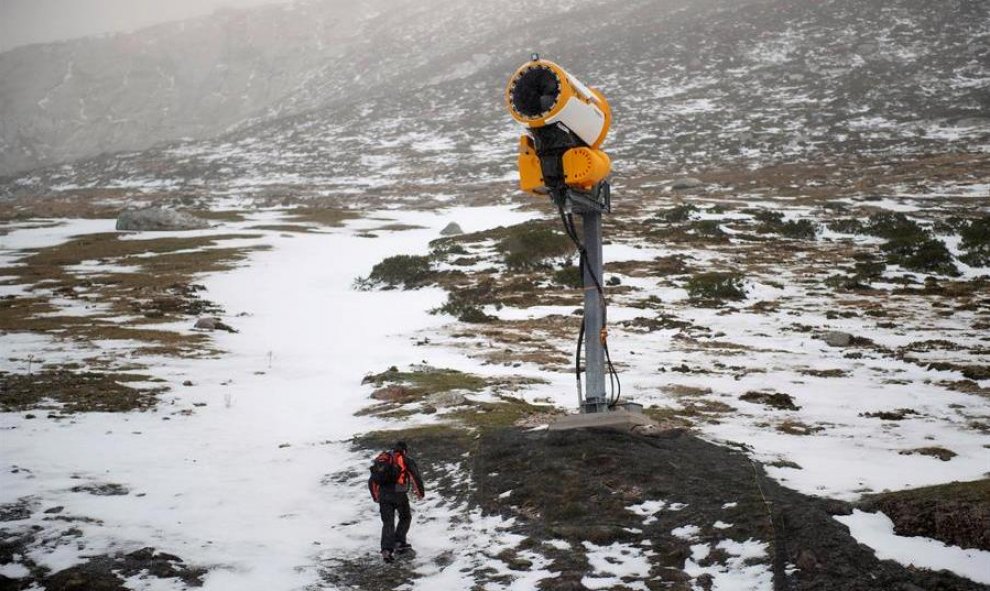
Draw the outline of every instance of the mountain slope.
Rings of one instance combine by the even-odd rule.
[[[969,1],[937,6],[915,0],[811,3],[794,0],[686,3],[679,1],[598,2],[580,5],[560,0],[529,14],[505,1],[478,5],[458,2],[441,11],[429,3],[400,3],[381,13],[369,4],[363,17],[355,17],[355,34],[333,45],[334,59],[317,53],[309,70],[301,64],[292,76],[296,85],[269,84],[261,97],[246,102],[252,109],[231,109],[228,102],[208,103],[203,111],[214,126],[189,123],[182,131],[228,128],[240,117],[237,129],[214,140],[183,142],[141,154],[91,161],[73,169],[44,171],[15,179],[20,192],[52,186],[161,186],[165,181],[188,191],[202,185],[233,190],[251,186],[287,185],[297,192],[325,193],[386,188],[399,195],[424,185],[459,185],[504,180],[511,172],[516,129],[500,104],[505,80],[532,49],[542,50],[589,83],[604,89],[615,109],[615,129],[607,144],[621,174],[642,174],[737,163],[750,166],[775,162],[952,151],[985,151],[990,143],[990,59],[990,14],[985,3]],[[290,15],[327,14],[329,3],[298,5]],[[250,59],[230,73],[231,81],[251,79]],[[167,139],[165,120],[157,133],[144,133],[144,143]],[[230,96],[230,90],[209,89],[208,96]],[[109,150],[122,147],[110,141],[98,145]],[[80,132],[89,141],[100,135]]]
[[[465,2],[452,6],[435,2],[388,2],[376,0],[355,5],[337,0],[314,0],[295,4],[237,11],[229,10],[186,22],[165,24],[133,33],[22,48],[0,55],[0,114],[4,123],[0,130],[0,174],[107,152],[145,148],[164,140],[215,135],[247,120],[267,120],[349,98],[361,97],[385,86],[401,86],[404,73],[425,67],[444,47],[460,47],[482,33],[481,29],[503,29],[511,24],[505,14],[496,25],[489,15]],[[534,15],[542,18],[561,7],[562,3],[546,3]]]

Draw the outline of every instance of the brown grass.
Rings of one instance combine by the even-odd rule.
[[[201,334],[185,334],[153,328],[153,323],[178,320],[207,312],[215,312],[219,309],[199,295],[200,288],[190,283],[200,273],[215,272],[233,268],[259,247],[219,248],[223,240],[253,238],[253,234],[232,234],[202,237],[163,238],[126,240],[115,232],[81,236],[55,246],[35,250],[23,259],[24,265],[7,268],[3,273],[14,276],[7,283],[28,285],[30,296],[17,296],[0,301],[0,326],[7,331],[25,331],[49,333],[68,340],[134,340],[148,344],[155,353],[169,353],[182,356],[215,353],[208,346],[209,338]],[[57,316],[57,309],[49,301],[48,291],[62,297],[109,305],[108,309],[89,316]],[[97,261],[113,265],[140,266],[141,272],[78,275],[66,269],[84,261]],[[119,316],[140,316],[125,326],[114,320]]]
[[[331,227],[338,227],[343,225],[346,221],[360,217],[360,213],[355,211],[329,207],[300,207],[286,212],[286,217],[291,221],[316,224]]]
[[[0,408],[5,412],[33,410],[45,410],[66,413],[90,411],[107,412],[122,412],[147,409],[154,405],[162,388],[136,388],[125,384],[129,382],[140,382],[154,381],[151,377],[132,374],[93,372],[88,371],[82,372],[69,369],[50,369],[29,374],[10,374],[0,372],[0,389],[3,393],[0,403]]]

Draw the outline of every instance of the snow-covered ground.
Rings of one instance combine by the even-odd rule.
[[[453,218],[469,231],[522,221],[532,215],[499,208],[482,208],[456,212],[402,213],[399,221],[426,228],[392,233],[388,239],[375,240],[355,236],[364,227],[381,225],[381,220],[358,222],[336,232],[296,235],[264,234],[272,250],[255,254],[248,265],[203,279],[210,295],[232,314],[248,313],[237,319],[238,335],[217,334],[217,342],[228,354],[212,360],[161,359],[154,373],[172,385],[172,402],[183,407],[204,404],[188,415],[161,412],[77,415],[70,421],[28,420],[16,413],[0,414],[5,469],[0,474],[0,504],[34,496],[41,510],[62,505],[65,515],[84,516],[98,521],[80,523],[81,539],[54,538],[54,545],[41,544],[29,558],[56,571],[84,561],[85,557],[152,546],[214,568],[206,578],[204,589],[298,589],[316,581],[319,557],[374,552],[380,530],[376,509],[362,486],[346,486],[326,481],[327,475],[353,469],[363,474],[369,459],[349,453],[350,437],[388,426],[378,419],[353,415],[369,402],[360,381],[367,372],[425,360],[439,366],[464,365],[458,353],[416,348],[409,335],[438,328],[450,319],[426,313],[444,301],[443,290],[359,292],[351,284],[384,257],[398,253],[426,253],[429,241]],[[5,237],[15,247],[50,245],[75,234],[106,230],[107,222],[80,222]],[[421,553],[451,536],[435,499],[424,506],[436,531],[423,526]],[[40,345],[37,339],[4,339],[4,358],[21,358]],[[72,487],[119,483],[131,494],[102,496],[71,491]],[[59,528],[40,513],[17,527]]]
[[[379,530],[376,507],[369,501],[362,479],[368,460],[349,451],[351,437],[391,425],[382,419],[354,414],[368,405],[368,390],[360,381],[367,372],[421,363],[491,375],[506,369],[482,365],[454,347],[415,345],[424,334],[440,333],[452,318],[427,313],[446,299],[441,289],[356,292],[352,282],[388,255],[427,253],[429,241],[451,220],[468,232],[522,222],[539,214],[499,206],[431,212],[392,211],[373,214],[337,229],[305,234],[253,231],[272,249],[256,252],[239,268],[201,278],[208,294],[236,320],[238,334],[215,333],[216,345],[227,353],[215,359],[160,358],[151,371],[172,388],[156,412],[75,415],[69,420],[30,420],[20,413],[0,413],[4,462],[0,471],[0,505],[31,497],[36,510],[31,518],[13,523],[14,528],[42,527],[43,534],[28,558],[57,572],[91,556],[152,546],[211,569],[203,581],[205,590],[301,589],[318,582],[320,565],[342,556],[374,556]],[[960,428],[953,405],[966,404],[971,414],[990,414],[989,401],[962,394],[935,393],[923,369],[897,368],[905,385],[884,384],[868,366],[835,355],[820,341],[774,332],[761,317],[699,309],[690,312],[692,322],[721,328],[731,341],[752,345],[750,362],[771,370],[737,379],[729,375],[683,376],[677,382],[710,389],[733,401],[745,391],[785,386],[802,408],[799,418],[806,424],[829,423],[832,427],[822,434],[786,435],[761,424],[765,413],[745,409],[699,427],[710,440],[746,442],[758,460],[796,462],[801,468],[772,468],[768,472],[786,485],[806,493],[852,499],[866,487],[875,491],[982,477],[990,467],[986,435]],[[472,584],[463,568],[518,543],[504,522],[430,496],[415,508],[414,534],[419,553],[417,589],[464,589]],[[612,336],[613,354],[624,362],[623,385],[643,402],[671,403],[662,388],[669,382],[656,368],[692,360],[692,352],[671,347],[668,331]],[[691,576],[711,575],[718,589],[771,589],[769,570],[746,561],[767,555],[763,541],[733,542],[728,538],[716,546],[696,545],[685,569]],[[586,545],[595,574],[583,580],[589,588],[609,588],[624,574],[646,576],[650,551],[641,547]],[[75,234],[107,231],[108,221],[82,221],[21,230],[5,235],[0,260],[17,265],[16,249],[54,244]],[[3,367],[13,369],[40,348],[71,361],[77,353],[39,338],[4,336]],[[521,394],[573,406],[572,378],[525,366],[511,370],[549,380]],[[883,556],[906,562],[903,541],[872,534],[878,530],[859,514],[847,521],[856,536]],[[956,552],[949,562],[917,564],[947,568],[978,581],[990,568],[987,552]],[[530,552],[531,569],[523,573],[492,564],[512,581],[503,588],[530,589],[548,575],[546,559]],[[925,414],[896,428],[882,428],[859,414],[883,408],[915,408]],[[848,391],[835,391],[831,382],[794,372],[796,367],[845,369],[855,377]],[[935,440],[959,453],[951,462],[897,452]],[[72,524],[83,533],[76,539],[59,536],[66,524],[44,519],[43,509],[61,506],[64,515],[88,518]],[[562,312],[557,306],[498,312],[502,318],[523,318]],[[679,510],[682,506],[653,502],[629,508],[647,519],[660,510]],[[130,494],[96,495],[71,490],[110,484],[120,485]],[[165,582],[137,577],[128,583],[134,589],[171,590]],[[609,256],[631,259],[657,254],[613,245]],[[698,565],[714,549],[731,557],[725,565]],[[442,567],[428,559],[450,550],[452,542],[458,549],[452,563]],[[642,311],[617,306],[609,312],[614,320],[633,318]],[[383,218],[418,229],[380,231]],[[7,577],[24,572],[16,563],[3,568]],[[436,421],[427,414],[407,421]],[[380,238],[361,236],[373,228]]]

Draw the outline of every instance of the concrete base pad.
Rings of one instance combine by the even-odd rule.
[[[610,428],[624,431],[645,430],[652,430],[657,428],[657,424],[652,420],[639,412],[621,408],[607,412],[589,413],[570,415],[564,417],[549,425],[549,430],[553,431],[588,428]]]

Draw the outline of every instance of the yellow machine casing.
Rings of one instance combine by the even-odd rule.
[[[522,135],[519,144],[518,165],[521,190],[542,195],[547,193],[541,167],[540,161],[535,150],[533,138],[527,135]]]
[[[586,147],[568,149],[563,156],[563,167],[565,175],[565,183],[569,186],[575,187],[585,190],[590,190],[595,185],[605,179],[610,172],[611,160],[603,151]]]
[[[510,79],[505,92],[505,100],[511,116],[518,122],[530,128],[537,128],[560,122],[577,135],[591,148],[598,149],[604,141],[611,124],[611,109],[605,97],[599,90],[587,86],[555,63],[541,59],[529,62],[520,67]],[[513,99],[524,78],[532,71],[544,71],[554,79],[557,87],[552,104],[545,110],[528,114],[517,109]]]
[[[611,161],[607,154],[599,150],[586,147],[567,149],[562,158],[565,184],[574,188],[587,191],[606,178],[610,171]],[[521,190],[532,193],[543,195],[547,193],[540,160],[535,150],[533,138],[528,135],[522,135],[519,144],[518,165]]]

